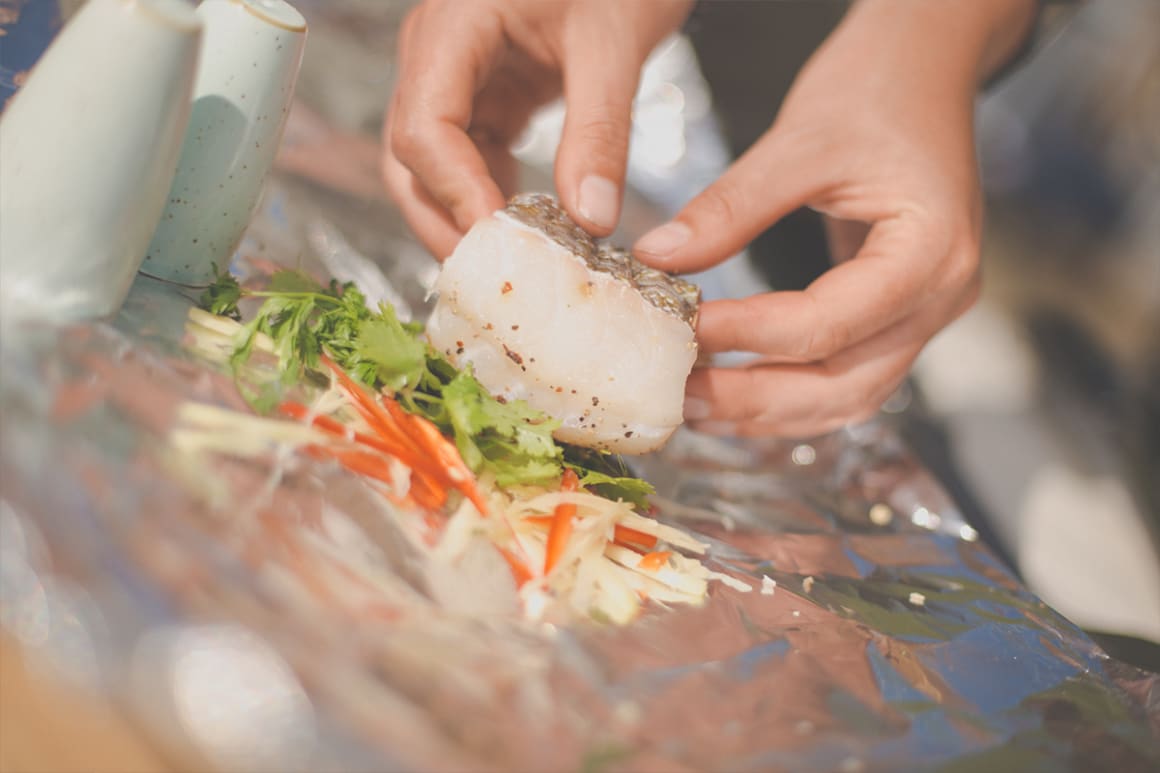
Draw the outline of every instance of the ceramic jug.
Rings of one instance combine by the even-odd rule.
[[[195,85],[192,110],[173,187],[141,269],[147,275],[191,286],[207,286],[214,277],[213,267],[226,268],[257,206],[264,180],[274,160],[290,108],[306,36],[306,23],[298,11],[283,0],[205,0],[197,10],[205,25],[202,53]]]
[[[61,322],[110,315],[123,303],[163,210],[175,169],[188,116],[203,22],[184,0],[90,0],[69,20],[0,117],[0,314],[4,317],[39,317]]]

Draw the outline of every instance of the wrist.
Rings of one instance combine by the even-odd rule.
[[[857,0],[841,26],[868,46],[893,52],[900,58],[909,58],[913,67],[934,67],[974,90],[1017,55],[1033,27],[1038,11],[1038,0]]]

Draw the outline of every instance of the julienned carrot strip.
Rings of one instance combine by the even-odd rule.
[[[311,415],[311,410],[302,404],[288,401],[283,403],[279,406],[279,411],[289,417],[304,421],[309,418],[313,426],[335,435],[375,449],[391,456],[402,458],[407,456],[406,450],[400,448],[397,443],[388,442],[380,437],[367,435],[356,431],[329,416],[321,415]]]
[[[327,356],[322,355],[321,360],[335,375],[340,384],[351,399],[359,412],[372,428],[379,432],[383,439],[397,441],[410,450],[413,456],[418,456],[419,449],[414,442],[392,419],[387,411],[358,384]]]
[[[558,562],[564,551],[573,530],[573,520],[577,509],[574,504],[561,504],[556,507],[553,515],[552,522],[548,535],[545,554],[544,573],[549,573]]]
[[[486,502],[475,484],[474,476],[463,460],[457,447],[446,438],[432,422],[421,416],[408,414],[392,399],[384,397],[382,401],[398,424],[411,430],[416,440],[429,451],[447,475],[450,486],[458,490],[473,503],[481,515],[487,516],[488,510]]]
[[[381,403],[370,396],[334,362],[324,355],[321,359],[335,375],[362,415],[385,439],[397,441],[409,450],[407,462],[417,474],[437,480],[448,487],[456,488],[473,503],[482,515],[487,515],[487,505],[474,483],[474,477],[463,462],[456,448],[445,439],[434,424],[422,417],[408,414],[389,397]],[[428,451],[430,458],[423,456]]]
[[[518,587],[522,587],[526,583],[534,578],[534,574],[528,566],[511,552],[503,548],[497,548],[507,562]]]
[[[638,561],[637,568],[655,572],[664,567],[672,554],[670,551],[655,551],[645,555]]]
[[[525,516],[522,520],[523,522],[542,527],[550,527],[553,521],[553,516],[549,515],[533,515],[531,516]]]
[[[336,459],[349,469],[363,475],[391,485],[396,485],[381,457],[356,449],[346,449],[317,445],[307,446],[307,451],[316,457],[328,456]]]
[[[547,539],[544,568],[544,574],[548,574],[558,562],[564,551],[573,529],[573,519],[577,510],[575,504],[565,503],[557,506],[554,511],[552,521]],[[561,490],[566,492],[575,491],[579,485],[579,478],[572,469],[566,469],[561,480]]]
[[[340,434],[352,440],[356,433],[349,427],[326,415],[315,413],[308,406],[292,401],[285,401],[278,406],[278,411],[285,416],[304,422],[308,420],[317,427],[333,434]]]
[[[645,532],[629,527],[621,525],[615,525],[614,530],[614,541],[628,543],[633,543],[648,548],[654,547],[658,543],[658,538]]]
[[[447,490],[425,475],[412,470],[411,483],[411,493],[420,503],[433,509],[441,508],[447,501]]]
[[[419,442],[377,401],[370,396],[337,365],[324,355],[321,360],[330,368],[361,414],[386,442],[403,447],[405,451],[394,449],[396,454],[412,469],[413,477],[428,478],[432,488],[438,483],[446,487],[453,482],[438,466],[438,460],[426,457],[423,443]],[[477,507],[483,502],[476,491]]]

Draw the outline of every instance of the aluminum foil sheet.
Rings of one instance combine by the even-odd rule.
[[[1028,593],[988,549],[887,423],[874,423],[810,442],[726,441],[682,432],[660,455],[642,459],[639,471],[657,485],[661,518],[697,533],[712,545],[710,565],[753,584],[750,594],[716,585],[704,608],[652,608],[626,628],[583,622],[562,626],[527,623],[511,610],[455,602],[472,596],[451,577],[426,577],[363,485],[338,469],[305,462],[277,476],[253,463],[223,459],[210,470],[175,464],[164,441],[181,400],[240,406],[229,375],[187,353],[181,344],[190,291],[142,277],[117,320],[59,330],[5,326],[0,374],[3,559],[0,592],[3,627],[60,674],[112,697],[180,761],[225,770],[956,770],[1152,769],[1160,760],[1160,679],[1109,659],[1080,630]],[[280,217],[310,208],[310,186],[276,185],[254,233],[296,228]],[[270,270],[273,254],[255,241],[234,267],[241,273]],[[390,292],[422,308],[421,272]],[[283,261],[325,271],[319,251],[305,248]],[[338,229],[319,207],[296,227]],[[369,565],[376,574],[372,588],[340,580]]]
[[[4,325],[0,338],[0,626],[55,675],[111,699],[182,768],[257,771],[958,771],[1154,770],[1160,767],[1160,678],[1110,659],[1084,633],[1029,593],[987,547],[885,419],[809,442],[720,440],[681,431],[661,454],[641,459],[638,471],[658,487],[659,516],[711,543],[709,565],[752,584],[749,594],[716,584],[703,608],[650,608],[630,626],[532,623],[462,587],[462,577],[429,575],[362,483],[334,466],[298,459],[273,467],[222,458],[203,468],[174,457],[166,439],[182,400],[242,407],[229,375],[187,352],[182,329],[195,292],[142,277],[116,320],[64,328]],[[303,2],[316,52],[337,52],[331,73],[307,63],[302,90],[330,103],[318,112],[296,106],[277,172],[231,269],[245,278],[287,265],[359,283],[372,301],[390,300],[405,317],[422,318],[435,267],[378,192],[377,147],[358,126],[383,91],[369,50],[390,38],[368,18],[397,24],[400,4]],[[630,196],[626,221],[649,221]],[[334,79],[363,81],[353,93],[334,87]]]

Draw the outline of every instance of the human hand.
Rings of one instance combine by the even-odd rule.
[[[595,236],[610,234],[619,218],[631,122],[631,106],[644,60],[661,39],[679,26],[692,6],[690,0],[553,0],[427,0],[409,14],[400,32],[397,84],[385,127],[383,171],[388,190],[416,234],[438,258],[446,257],[472,223],[502,207],[514,189],[517,166],[508,149],[524,128],[535,109],[564,94],[567,116],[555,165],[555,182],[560,201],[572,217]]]
[[[980,80],[1004,58],[1003,46],[1015,47],[1032,16],[1029,0],[948,0],[938,3],[862,0],[800,73],[771,129],[716,182],[691,202],[672,222],[642,237],[633,250],[645,263],[671,271],[701,271],[733,255],[775,221],[802,205],[826,214],[836,265],[803,291],[783,291],[703,304],[698,330],[700,345],[707,352],[744,351],[760,355],[755,362],[736,368],[707,367],[694,370],[687,384],[686,418],[695,428],[719,434],[805,436],[819,434],[871,416],[895,389],[928,339],[972,304],[979,291],[980,190],[973,145],[973,99]]]

